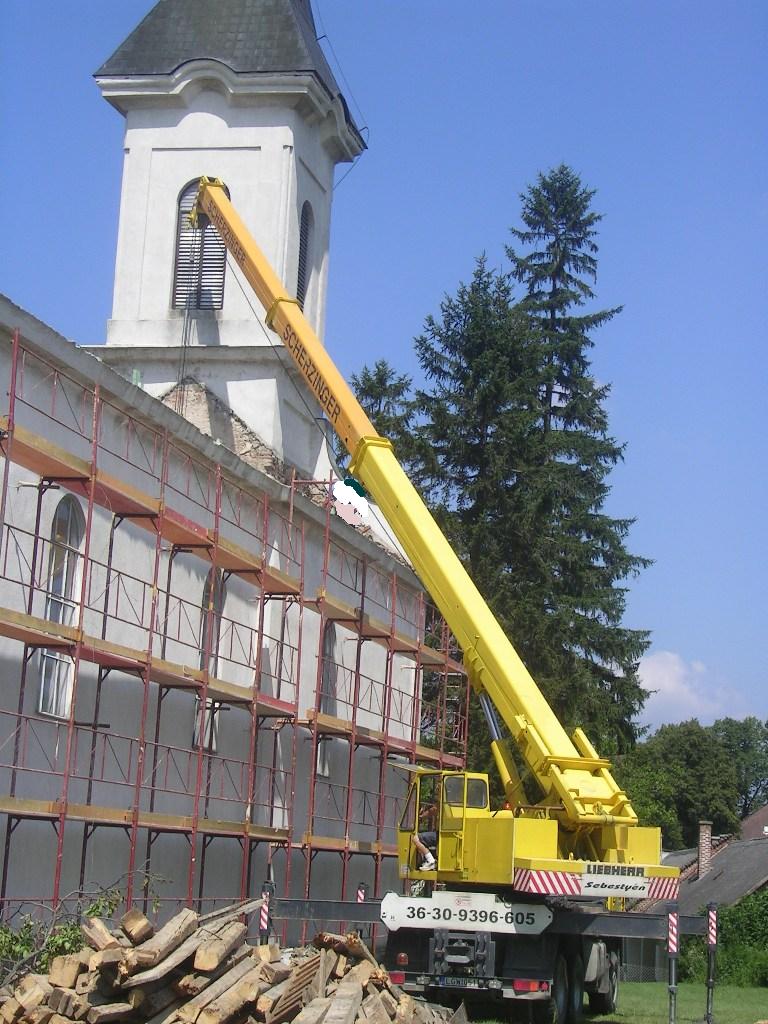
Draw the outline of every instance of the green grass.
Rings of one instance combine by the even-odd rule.
[[[669,1024],[669,998],[666,983],[635,983],[621,982],[619,992],[619,1011],[612,1014],[591,1015],[585,1010],[583,1021],[588,1024]],[[714,1024],[755,1024],[760,1021],[768,1021],[768,987],[744,987],[717,985],[714,992],[713,1017]],[[705,1020],[706,1002],[706,987],[700,983],[683,983],[678,986],[676,1024],[700,1024]],[[521,1024],[529,1019],[523,1006],[514,1016],[505,1018],[500,1014],[493,1019],[491,1014],[483,1012],[476,1006],[473,1013],[470,1008],[471,1022],[482,1021],[486,1024]]]
[[[668,1024],[669,993],[665,983],[633,983],[625,982],[620,985],[619,996],[619,1011],[613,1014],[592,1016],[585,1015],[585,1020],[611,1024]],[[714,991],[714,1010],[713,1017],[715,1024],[754,1024],[758,1021],[768,1020],[768,988],[751,988],[717,985]],[[677,1024],[687,1024],[704,1021],[706,1008],[706,987],[700,983],[686,983],[678,985],[677,1004]]]

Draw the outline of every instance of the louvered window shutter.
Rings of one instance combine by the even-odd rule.
[[[300,306],[303,310],[309,282],[310,272],[310,260],[312,225],[312,210],[309,202],[305,202],[302,207],[300,225],[298,264],[296,296]]]
[[[188,218],[198,190],[198,181],[187,185],[179,198],[173,292],[173,308],[221,309],[223,304],[226,257],[226,248],[218,232],[205,216],[199,216],[197,228],[193,228]]]

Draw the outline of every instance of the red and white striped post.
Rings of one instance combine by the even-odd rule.
[[[705,1020],[707,1024],[713,1024],[713,1001],[715,982],[716,952],[717,946],[717,904],[711,902],[707,907],[707,957],[708,963],[706,987],[707,985],[706,1013]]]
[[[269,880],[262,882],[261,896],[263,901],[259,914],[259,940],[260,944],[268,944],[270,928],[270,901],[275,889],[274,883]]]
[[[368,884],[362,881],[358,883],[356,893],[356,902],[359,904],[365,903],[367,899],[369,888]],[[362,923],[358,922],[358,927],[361,937],[363,937],[365,941],[370,941],[371,936],[370,929],[366,928]]]
[[[676,1024],[677,967],[677,962],[679,951],[679,916],[677,903],[671,903],[667,905],[668,917],[668,939],[667,944],[669,979],[668,989],[669,993],[669,1024]]]

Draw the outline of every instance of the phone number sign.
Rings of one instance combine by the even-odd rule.
[[[508,903],[489,893],[434,892],[430,897],[404,897],[390,892],[383,898],[381,906],[381,919],[391,932],[403,927],[432,929],[437,928],[447,928],[460,931],[491,931],[515,934],[539,934],[551,923],[553,916],[551,911],[543,906],[521,903]]]

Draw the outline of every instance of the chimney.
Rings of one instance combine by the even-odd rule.
[[[698,878],[702,878],[709,870],[710,866],[712,851],[712,821],[699,821],[699,828],[698,851]]]

